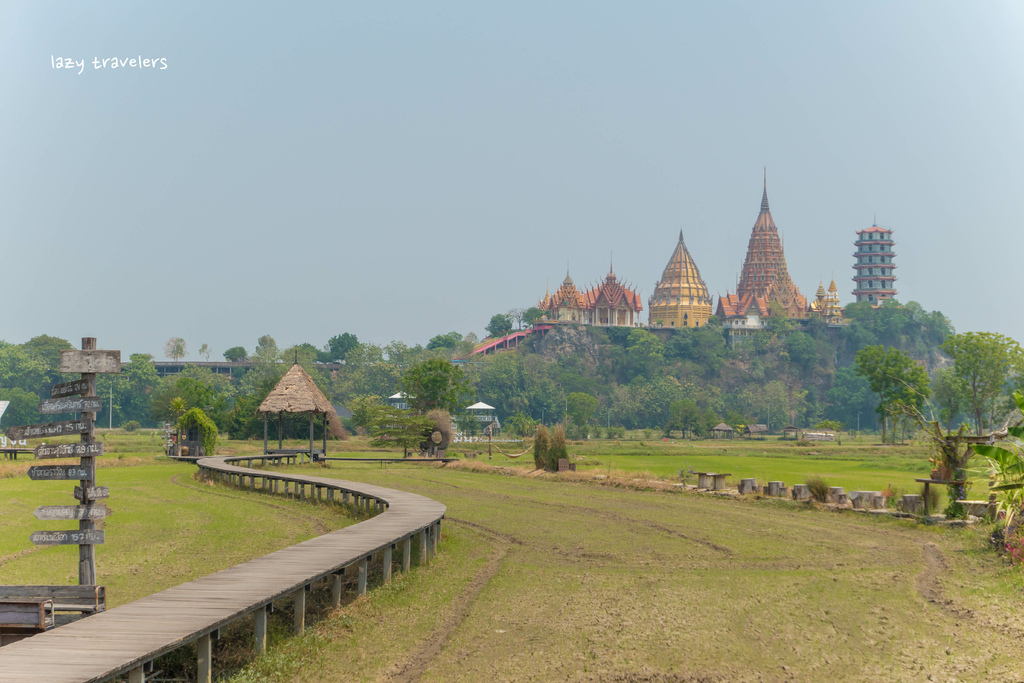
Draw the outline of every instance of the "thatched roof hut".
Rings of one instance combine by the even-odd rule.
[[[712,428],[712,434],[714,438],[733,438],[734,433],[735,431],[733,427],[723,422]]]
[[[747,425],[745,429],[745,433],[748,438],[755,438],[764,439],[766,434],[768,433],[768,429],[766,425],[762,424],[755,424],[751,425]]]
[[[344,432],[333,406],[316,385],[310,375],[296,362],[285,374],[256,410],[256,414],[264,416],[264,453],[267,454],[268,416],[274,413],[278,414],[279,450],[283,450],[283,430],[282,425],[284,413],[308,413],[310,417],[310,455],[313,456],[313,424],[315,415],[323,415],[323,453],[326,453],[326,444],[327,434],[330,429],[333,436],[340,438],[344,437]]]

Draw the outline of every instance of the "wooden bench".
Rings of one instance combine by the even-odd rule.
[[[105,611],[106,607],[105,586],[87,585],[83,586],[75,585],[0,585],[0,601],[50,601],[53,612],[77,612],[85,614],[90,614]]]
[[[10,598],[0,598],[0,647],[48,630],[54,626],[53,604],[51,600],[27,598],[20,599]]]

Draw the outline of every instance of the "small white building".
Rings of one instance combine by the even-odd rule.
[[[388,403],[393,407],[403,410],[408,410],[409,408],[407,397],[403,392],[399,392],[387,398]]]
[[[494,407],[482,402],[478,402],[466,408],[467,412],[479,422],[484,430],[489,426],[493,426],[493,431],[498,432],[501,427],[500,422],[494,412]]]

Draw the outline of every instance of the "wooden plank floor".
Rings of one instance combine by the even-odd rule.
[[[387,510],[368,520],[80,620],[67,625],[0,648],[0,681],[67,683],[106,680],[186,644],[312,582],[348,566],[373,553],[431,526],[445,515],[446,506],[428,498],[405,492],[350,481],[249,469],[228,464],[227,458],[204,458],[199,465],[210,470],[262,476],[334,487],[386,501]]]

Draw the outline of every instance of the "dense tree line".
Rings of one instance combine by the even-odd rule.
[[[98,394],[112,398],[113,425],[134,422],[151,427],[174,419],[181,409],[199,408],[232,438],[262,438],[263,425],[254,412],[293,361],[301,364],[328,398],[358,413],[348,427],[361,428],[359,416],[403,390],[420,413],[440,407],[457,417],[462,407],[478,400],[494,405],[502,422],[520,432],[531,432],[537,423],[564,424],[570,436],[627,429],[660,429],[701,437],[721,420],[734,426],[764,422],[774,431],[789,423],[806,427],[827,419],[843,424],[847,429],[895,426],[891,405],[913,403],[950,427],[968,419],[977,431],[995,426],[1010,408],[1003,397],[1021,385],[1021,350],[1013,340],[988,333],[955,334],[951,323],[939,312],[926,312],[919,304],[888,302],[877,308],[855,303],[846,308],[850,324],[843,327],[771,317],[768,328],[730,343],[715,321],[703,328],[664,330],[559,325],[546,336],[530,335],[517,350],[472,356],[478,337],[453,331],[432,336],[425,345],[364,343],[351,333],[337,334],[321,346],[305,343],[281,350],[269,334],[259,338],[251,353],[242,345],[224,351],[226,360],[249,360],[253,367],[229,377],[192,364],[179,374],[160,378],[149,355],[133,353],[121,374],[99,376]],[[67,341],[43,335],[18,345],[0,342],[0,398],[12,401],[3,425],[43,421],[35,407],[53,383],[68,380],[56,372],[60,351],[72,347]],[[506,332],[512,324],[529,324],[533,309],[492,319],[493,332]],[[308,421],[294,416],[283,421],[286,438],[308,436]],[[185,341],[174,337],[165,351],[169,357],[184,353]],[[885,384],[891,374],[901,377],[895,384]]]

